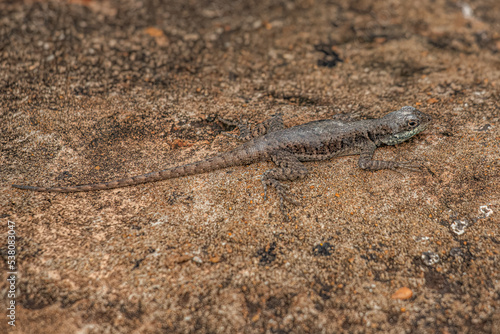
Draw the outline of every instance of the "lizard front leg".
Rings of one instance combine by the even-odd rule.
[[[251,126],[247,123],[239,122],[234,122],[220,118],[218,118],[221,122],[227,125],[233,126],[237,126],[241,134],[237,135],[226,133],[224,135],[243,141],[247,141],[253,138],[265,135],[265,134],[283,129],[284,127],[281,111],[269,119],[256,125]]]
[[[371,160],[377,147],[375,143],[370,143],[366,148],[361,151],[359,160],[358,161],[358,166],[363,169],[368,170],[375,170],[388,169],[395,170],[398,168],[405,168],[412,171],[420,171],[420,166],[411,162],[383,161],[385,160]]]
[[[283,204],[284,200],[296,205],[301,205],[288,191],[280,181],[291,181],[305,177],[308,173],[307,168],[292,154],[286,151],[275,151],[270,154],[271,159],[279,168],[268,170],[263,174],[262,179],[265,191],[265,199],[267,196],[267,188],[270,184],[275,188],[280,198],[280,207],[283,212]]]

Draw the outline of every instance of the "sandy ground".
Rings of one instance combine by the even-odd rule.
[[[496,0],[464,1],[259,1],[257,5],[250,1],[75,1],[0,1],[0,218],[3,236],[0,327],[22,333],[500,333],[500,284],[499,187],[500,2]],[[399,146],[379,148],[376,158],[420,162],[424,172],[360,171],[355,156],[308,164],[309,178],[289,184],[304,206],[288,208],[290,221],[284,221],[275,192],[265,201],[259,176],[272,166],[269,162],[110,191],[72,194],[50,194],[13,190],[12,183],[47,186],[91,183],[140,174],[203,159],[234,147],[239,143],[220,134],[225,129],[215,116],[259,122],[282,110],[287,127],[348,112],[362,118],[379,117],[404,105],[414,106],[435,118],[431,128]],[[9,298],[7,233],[9,221],[16,236],[16,298]],[[8,325],[7,307],[15,300],[15,327]]]

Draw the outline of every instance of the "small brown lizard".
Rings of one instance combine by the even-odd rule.
[[[67,193],[110,189],[203,173],[232,166],[242,165],[271,160],[278,168],[267,170],[261,178],[267,195],[267,186],[273,186],[276,190],[283,206],[283,200],[296,204],[299,204],[286,190],[281,181],[291,181],[305,177],[309,172],[302,162],[324,160],[335,157],[359,154],[358,167],[368,170],[373,170],[405,168],[411,170],[418,170],[419,166],[414,163],[377,160],[371,160],[375,150],[380,145],[396,145],[423,131],[431,121],[430,116],[410,106],[406,106],[377,119],[361,120],[357,121],[333,119],[315,121],[285,129],[280,113],[250,129],[246,124],[237,124],[241,135],[233,137],[246,142],[233,150],[205,160],[146,174],[103,183],[61,187],[42,187],[15,185],[13,187],[20,189],[44,192],[62,192]],[[227,124],[236,125],[231,122],[220,120]]]

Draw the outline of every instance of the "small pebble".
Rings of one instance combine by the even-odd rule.
[[[393,299],[398,299],[403,300],[410,299],[413,295],[412,290],[406,287],[403,287],[395,291],[391,297]]]
[[[428,266],[432,266],[434,264],[438,263],[440,259],[439,260],[439,255],[433,252],[429,252],[431,251],[427,252],[424,252],[421,257],[423,262]]]

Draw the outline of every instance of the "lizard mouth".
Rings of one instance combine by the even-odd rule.
[[[430,124],[430,122],[427,122],[421,125],[416,129],[415,129],[416,131],[410,136],[413,136],[417,134],[422,132],[428,128]]]

